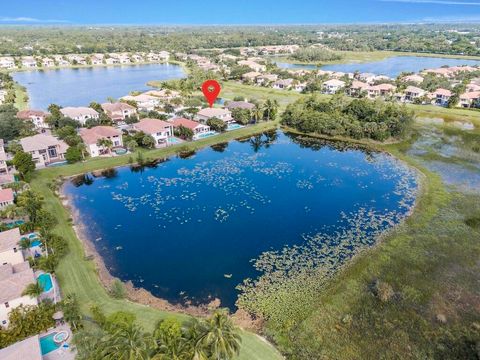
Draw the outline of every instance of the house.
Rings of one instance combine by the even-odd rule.
[[[447,89],[439,88],[431,94],[432,99],[433,98],[432,102],[436,105],[444,106],[448,105],[448,102],[451,96],[452,96],[452,92],[451,91]]]
[[[139,110],[144,111],[151,111],[153,110],[160,105],[160,99],[157,97],[145,94],[141,94],[136,96],[128,95],[123,97],[120,99],[127,101],[134,101],[137,105]]]
[[[47,123],[45,121],[46,118],[49,114],[43,111],[30,109],[31,110],[27,110],[19,111],[16,116],[20,119],[23,120],[27,120],[32,122],[37,130],[41,130],[48,129],[49,127]]]
[[[279,80],[278,80],[272,84],[272,88],[282,90],[286,90],[290,89],[294,80],[292,79],[281,79]]]
[[[19,228],[15,228],[1,232],[0,233],[0,265],[10,264],[14,265],[25,262],[25,260],[19,244],[21,237],[20,233]]]
[[[411,82],[417,84],[417,85],[422,83],[424,81],[424,77],[421,76],[417,74],[413,74],[404,77],[401,79],[405,82]]]
[[[461,94],[459,102],[457,106],[466,108],[475,107],[476,107],[479,102],[480,98],[480,91],[472,91],[474,92],[469,92]]]
[[[412,86],[408,86],[404,91],[405,95],[404,101],[407,102],[412,102],[416,99],[421,97],[426,94],[426,93],[427,92],[420,88]]]
[[[103,54],[95,54],[90,57],[90,61],[92,65],[102,65],[103,63],[103,58],[104,58]]]
[[[5,153],[4,143],[3,139],[0,139],[0,175],[4,175],[9,174],[9,169],[7,164],[7,160],[8,160],[6,152]]]
[[[132,124],[132,128],[137,131],[140,131],[146,134],[150,135],[154,138],[156,147],[164,147],[169,145],[169,138],[173,136],[173,124],[162,120],[148,118],[144,118],[137,123]]]
[[[23,57],[21,60],[22,67],[27,68],[36,68],[37,66],[37,62],[35,58],[31,57]]]
[[[196,116],[199,121],[203,123],[205,123],[208,119],[213,118],[217,118],[227,123],[233,121],[233,119],[231,115],[231,113],[228,109],[212,108],[204,108],[199,111]]]
[[[24,152],[32,154],[32,158],[35,163],[37,168],[41,168],[52,163],[62,161],[65,159],[65,155],[68,145],[63,141],[51,135],[45,134],[38,134],[33,136],[26,137],[19,140]]]
[[[98,119],[99,117],[99,113],[93,109],[88,107],[67,107],[60,109],[60,111],[63,115],[64,116],[76,120],[80,122],[80,124],[85,125],[85,124],[88,119]]]
[[[67,60],[61,55],[54,55],[53,57],[58,66],[63,67],[70,66],[70,62]]]
[[[16,68],[15,61],[12,57],[1,57],[0,60],[0,68],[8,69],[12,69]]]
[[[266,66],[250,60],[242,60],[238,62],[238,65],[242,66],[246,66],[252,69],[253,71],[258,72],[262,72],[266,71]]]
[[[167,51],[160,51],[158,54],[159,59],[163,61],[168,61],[170,58],[170,53]]]
[[[108,65],[113,65],[120,64],[120,60],[116,58],[112,57],[110,57],[106,59],[105,62]]]
[[[14,203],[14,194],[12,189],[10,188],[0,188],[0,210],[10,205],[13,205]]]
[[[157,97],[163,100],[168,101],[181,96],[180,92],[174,90],[168,89],[160,89],[158,90],[150,90],[144,93],[146,95]]]
[[[334,94],[345,87],[345,82],[337,79],[330,79],[332,80],[325,81],[323,84],[323,92],[327,94]]]
[[[363,92],[367,92],[369,86],[367,83],[356,80],[353,80],[351,85],[347,90],[347,94],[350,96],[355,97],[359,97]]]
[[[118,102],[114,103],[106,103],[100,104],[105,113],[111,120],[116,121],[121,121],[125,120],[125,118],[137,115],[137,111],[135,107],[126,103],[122,102]]]
[[[76,55],[74,54],[72,55],[67,55],[67,59],[74,65],[87,65],[87,62],[85,57],[80,55]]]
[[[244,74],[241,76],[242,80],[247,81],[251,81],[251,82],[255,81],[256,78],[261,75],[261,73],[254,71],[250,72],[248,72]]]
[[[117,55],[119,56],[117,57],[121,65],[122,64],[130,64],[131,62],[131,60],[128,54],[119,54],[121,55]]]
[[[208,126],[195,121],[184,118],[175,118],[168,121],[171,122],[175,128],[181,126],[182,126],[191,130],[193,130],[192,131],[194,135],[194,139],[198,137],[198,135],[209,132],[210,131],[210,127]]]
[[[47,58],[43,58],[41,63],[42,63],[43,68],[44,67],[54,67],[55,65],[55,61],[53,59],[46,57]]]
[[[305,89],[307,85],[306,83],[297,83],[293,85],[293,90],[299,92],[303,92]]]
[[[38,300],[27,295],[22,295],[26,287],[36,282],[33,270],[30,267],[28,262],[26,261],[17,264],[12,264],[10,263],[0,266],[0,325],[6,327],[8,326],[9,318],[8,320],[9,314],[12,310],[21,305],[29,305],[34,306],[38,305]]]
[[[257,77],[256,78],[256,83],[260,85],[268,84],[274,82],[278,80],[278,75],[274,74],[265,74]]]
[[[111,141],[114,148],[123,147],[122,132],[119,130],[109,126],[97,126],[89,129],[83,127],[80,131],[79,134],[86,146],[87,150],[91,157],[96,157],[102,155],[109,154],[110,149],[103,147],[105,146],[98,145],[99,141],[103,139],[107,139]]]
[[[39,337],[40,336],[36,335],[21,341],[15,343],[7,347],[0,350],[0,359],[5,360],[19,360],[17,359],[26,360],[43,360],[40,344]]]
[[[250,103],[245,101],[231,101],[226,104],[225,108],[231,111],[234,109],[238,108],[243,109],[252,110],[255,108],[255,104]]]
[[[391,84],[386,83],[384,84],[375,85],[367,87],[368,97],[373,99],[379,97],[384,97],[392,94],[396,88],[395,86]]]

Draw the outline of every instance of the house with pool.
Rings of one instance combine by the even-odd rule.
[[[65,154],[69,146],[63,141],[51,135],[45,134],[38,134],[33,136],[27,137],[20,139],[20,144],[22,147],[23,151],[31,154],[37,168],[42,168],[56,162],[60,162],[65,160]]]
[[[225,123],[229,123],[234,121],[231,114],[231,111],[227,109],[215,108],[203,108],[197,113],[196,117],[199,122],[204,123],[211,118],[217,118],[225,122]]]
[[[94,119],[95,120],[99,118],[99,113],[95,110],[91,108],[87,107],[67,107],[60,109],[60,113],[61,112],[63,116],[73,119],[77,121],[82,125],[85,125],[86,121],[90,119]]]
[[[105,113],[112,121],[119,122],[124,121],[127,117],[136,116],[137,112],[136,108],[133,106],[123,102],[117,102],[113,103],[106,103],[100,104]]]
[[[170,120],[169,120],[175,128],[182,126],[191,130],[192,130],[193,134],[194,134],[193,139],[198,139],[199,135],[204,134],[210,132],[210,127],[206,125],[189,119],[183,118],[174,118]]]
[[[103,155],[110,155],[110,149],[98,144],[102,140],[109,140],[112,142],[113,148],[123,147],[122,132],[119,130],[109,126],[96,126],[89,129],[83,127],[80,131],[79,134],[86,146],[86,148],[91,157],[95,157]]]
[[[140,131],[153,137],[155,141],[155,147],[159,148],[164,147],[170,145],[169,138],[172,138],[174,134],[173,127],[172,123],[157,119],[145,118],[136,123],[132,124],[132,131]]]
[[[1,232],[0,233],[0,265],[10,264],[14,265],[25,262],[24,256],[20,247],[19,244],[21,237],[20,232],[18,227]]]
[[[14,193],[12,189],[10,188],[0,188],[0,210],[5,208],[10,205],[13,205],[14,203]]]
[[[45,120],[46,118],[49,114],[43,111],[39,110],[29,109],[30,110],[25,110],[17,112],[17,118],[23,120],[32,122],[37,130],[44,130],[49,128],[49,127]]]
[[[15,264],[8,263],[0,266],[0,325],[7,328],[9,321],[9,315],[12,310],[21,305],[29,305],[36,306],[38,305],[38,301],[36,297],[31,297],[28,295],[22,295],[28,285],[34,284],[36,280],[33,271],[30,267],[28,261],[26,261]]]

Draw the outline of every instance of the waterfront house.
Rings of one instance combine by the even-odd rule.
[[[175,118],[168,121],[171,122],[175,128],[182,126],[189,129],[193,132],[195,138],[199,135],[210,131],[210,127],[204,124],[202,124],[198,122],[184,118]]]
[[[439,88],[431,94],[433,104],[443,106],[447,106],[449,100],[452,95],[451,91],[447,89]]]
[[[61,55],[54,55],[53,58],[58,66],[63,67],[70,66],[70,62],[67,60]]]
[[[294,80],[292,79],[281,79],[279,80],[278,80],[272,84],[272,88],[280,90],[287,90],[291,88]]]
[[[422,83],[424,81],[424,77],[421,76],[417,74],[411,74],[413,75],[408,75],[402,78],[402,81],[407,82],[409,82],[414,83],[418,85]]]
[[[262,85],[269,84],[278,80],[278,75],[274,74],[265,74],[257,77],[256,78],[256,82],[258,85]]]
[[[111,120],[116,121],[121,121],[125,120],[125,118],[137,115],[137,111],[135,107],[126,103],[122,102],[118,102],[114,103],[106,103],[100,104],[105,113]]]
[[[467,108],[473,107],[477,107],[480,102],[480,91],[474,91],[470,92],[467,92],[460,95],[460,99],[458,105],[456,106],[460,107]]]
[[[71,55],[67,55],[67,59],[69,60],[71,64],[76,65],[87,65],[87,61],[85,57],[80,55],[73,54]]]
[[[241,76],[242,80],[247,81],[249,81],[254,82],[257,77],[261,75],[261,73],[254,71],[250,72],[248,72],[244,74]]]
[[[37,63],[36,59],[30,56],[31,57],[24,57],[21,59],[21,63],[23,68],[37,68]]]
[[[63,116],[79,121],[81,125],[85,125],[86,121],[89,119],[98,119],[99,117],[99,113],[93,109],[88,107],[66,107],[59,110],[63,114]]]
[[[109,154],[110,149],[104,147],[98,144],[100,140],[104,139],[108,139],[112,142],[113,148],[123,147],[122,132],[119,130],[109,126],[97,126],[89,129],[85,128],[80,129],[79,134],[86,146],[87,150],[91,157],[96,157],[102,155]]]
[[[168,101],[181,96],[181,93],[177,91],[169,89],[159,89],[157,90],[150,90],[144,93],[144,95],[148,95],[156,97],[162,99],[160,100]]]
[[[416,100],[414,99],[420,98],[426,94],[426,90],[425,92],[423,89],[413,86],[409,86],[405,89],[404,93],[405,93],[404,101],[407,102],[412,102]]]
[[[39,134],[32,136],[20,139],[20,144],[25,152],[32,154],[32,158],[35,163],[37,168],[41,168],[52,163],[62,161],[65,159],[65,155],[68,145],[63,141],[51,135],[45,134]]]
[[[144,118],[137,123],[132,124],[132,128],[137,131],[140,131],[146,134],[150,135],[154,138],[156,147],[164,147],[169,145],[168,139],[173,136],[173,124],[159,119]]]
[[[46,117],[50,114],[40,110],[36,110],[30,109],[28,110],[19,111],[16,116],[20,119],[23,120],[27,120],[32,122],[37,130],[41,130],[48,129],[49,127],[47,123],[45,121]]]
[[[38,300],[34,296],[33,298],[28,295],[22,295],[24,291],[29,284],[34,284],[36,280],[33,271],[30,267],[28,262],[26,261],[16,264],[12,264],[10,263],[0,266],[0,326],[8,327],[9,318],[8,318],[11,311],[21,305],[29,305],[34,306],[38,305]]]
[[[8,206],[14,204],[14,194],[12,189],[10,188],[0,188],[0,210],[3,209]]]
[[[103,54],[95,54],[90,57],[90,61],[92,65],[101,65],[103,64],[103,60],[104,58]]]
[[[139,110],[148,112],[153,110],[160,105],[160,99],[157,97],[145,94],[135,95],[137,96],[128,95],[123,97],[120,99],[127,101],[133,101],[136,103]]]
[[[12,229],[0,232],[0,265],[10,264],[15,265],[21,263],[25,261],[23,254],[19,245],[19,243],[21,236],[19,228],[12,228]]]
[[[351,85],[346,91],[349,96],[355,97],[359,97],[362,93],[367,92],[369,86],[367,83],[356,80],[353,80]]]
[[[7,156],[6,151],[5,153],[4,143],[3,139],[0,139],[0,175],[5,175],[9,174],[9,168],[7,164],[8,157]]]
[[[238,65],[242,66],[246,66],[252,69],[253,71],[258,72],[262,72],[266,71],[266,66],[250,60],[242,60],[238,62]]]
[[[14,69],[16,68],[15,61],[12,57],[1,57],[0,60],[0,68],[7,69]]]
[[[42,67],[54,67],[55,65],[55,61],[51,58],[45,57],[47,58],[43,58],[41,62],[42,63]]]
[[[396,88],[395,86],[391,84],[386,83],[384,84],[375,85],[367,87],[368,97],[372,99],[379,97],[385,97],[390,95],[394,92]]]
[[[105,59],[105,63],[108,65],[113,65],[120,64],[120,60],[117,58],[113,57],[109,57]]]
[[[168,61],[170,58],[170,53],[167,51],[160,51],[158,54],[159,59],[162,61]]]
[[[197,120],[201,122],[202,123],[206,123],[207,120],[211,118],[217,118],[227,123],[232,122],[233,122],[233,118],[232,118],[230,110],[226,109],[214,108],[204,108],[199,111],[196,116]]]
[[[40,336],[36,335],[15,343],[11,345],[0,350],[0,359],[5,360],[43,360],[39,337]]]
[[[225,108],[231,111],[234,109],[240,108],[241,109],[253,110],[255,108],[255,104],[250,103],[245,101],[230,101],[226,103]]]
[[[332,80],[325,81],[323,84],[323,92],[327,94],[334,94],[345,87],[345,82],[337,79],[330,79]]]

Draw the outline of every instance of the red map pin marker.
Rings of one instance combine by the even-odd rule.
[[[221,87],[219,83],[215,80],[206,80],[202,85],[202,91],[210,106],[212,108],[213,104],[217,98],[221,90]]]

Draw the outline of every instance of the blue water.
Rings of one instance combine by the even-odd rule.
[[[39,246],[42,244],[40,240],[36,240],[32,242],[30,246],[30,247],[34,247]]]
[[[474,60],[452,59],[447,58],[431,57],[403,56],[395,56],[379,61],[360,63],[354,63],[327,65],[321,67],[322,70],[326,70],[344,72],[353,72],[357,71],[361,72],[372,73],[379,75],[385,75],[394,78],[403,72],[415,72],[415,73],[428,68],[438,68],[445,65],[452,66],[470,65],[471,66],[480,64],[480,61]]]
[[[105,102],[108,97],[118,98],[127,95],[132,91],[139,91],[148,90],[147,82],[153,80],[165,80],[184,77],[184,72],[180,66],[171,64],[149,64],[143,65],[100,67],[89,68],[28,71],[13,73],[14,79],[27,88],[30,101],[30,108],[46,110],[49,104],[53,103],[63,106],[87,106],[91,101]]]
[[[303,69],[304,70],[312,70],[319,69],[319,67],[315,65],[311,64],[297,64],[291,63],[279,62],[275,61],[275,64],[280,68],[288,69],[299,70]]]
[[[42,355],[45,355],[59,348],[59,345],[54,342],[53,338],[55,334],[56,333],[52,333],[48,335],[40,338],[40,343],[41,351]]]
[[[176,303],[191,302],[206,302],[216,297],[220,298],[223,306],[233,307],[237,296],[236,285],[246,278],[258,276],[250,260],[258,257],[262,252],[305,242],[303,235],[312,235],[324,230],[325,226],[337,224],[341,216],[365,208],[384,214],[391,211],[406,212],[399,204],[405,194],[401,188],[404,178],[411,187],[415,187],[415,178],[407,168],[386,154],[375,153],[317,140],[304,141],[279,131],[265,134],[203,150],[188,158],[173,157],[153,168],[136,169],[125,167],[110,171],[103,177],[91,174],[78,177],[65,184],[64,190],[79,213],[79,217],[85,225],[86,234],[93,242],[113,275],[147,289],[156,295]]]
[[[43,292],[48,292],[52,289],[53,285],[52,282],[51,275],[47,273],[42,273],[44,274],[39,275],[37,281],[38,279],[38,282],[43,289]]]
[[[245,127],[239,124],[228,124],[226,131],[230,131],[238,129]]]
[[[198,138],[196,139],[201,139],[206,138],[217,135],[218,133],[214,131],[208,131],[210,132],[203,133],[196,136]]]

